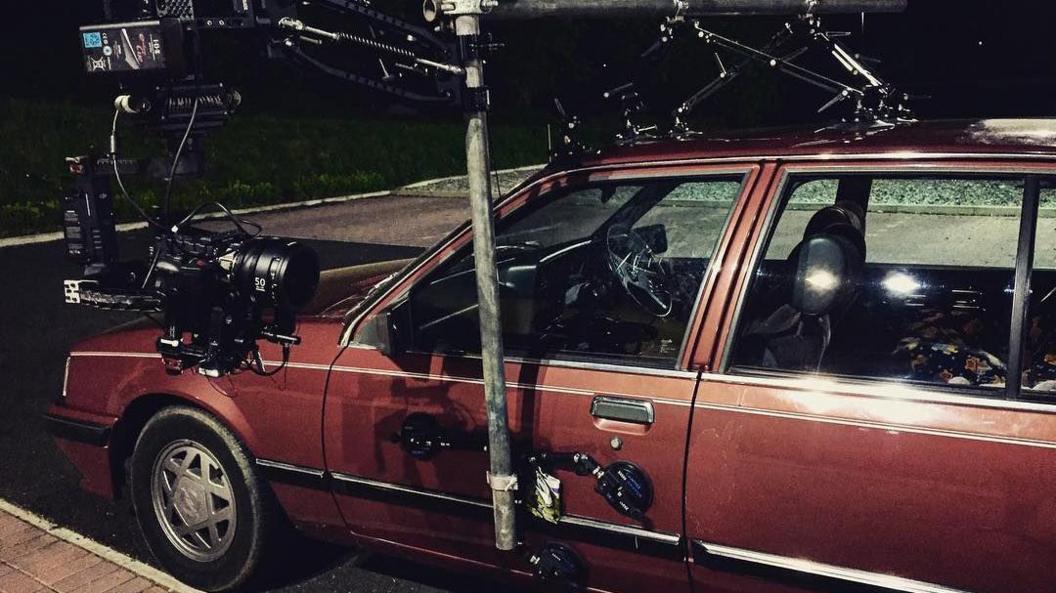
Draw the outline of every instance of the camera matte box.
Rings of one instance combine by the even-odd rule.
[[[185,71],[182,26],[176,20],[159,20],[85,26],[80,28],[81,41],[86,71],[90,74],[161,74],[168,73],[179,76]]]

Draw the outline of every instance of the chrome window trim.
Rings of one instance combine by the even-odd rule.
[[[1034,169],[1020,167],[990,167],[983,169],[966,169],[944,165],[918,164],[914,167],[890,164],[856,167],[851,171],[838,167],[813,166],[798,164],[779,169],[780,178],[775,190],[775,197],[766,213],[762,236],[754,245],[748,263],[749,274],[754,273],[762,256],[764,245],[768,245],[776,228],[774,219],[781,213],[784,196],[791,178],[795,176],[840,173],[854,174],[861,173],[885,173],[907,175],[954,175],[977,176],[1000,175],[1024,175],[1039,174]],[[728,334],[723,346],[723,353],[718,366],[721,376],[744,377],[734,374],[730,360],[748,295],[751,281],[749,276],[748,285],[742,286],[731,320]],[[965,399],[986,399],[987,391],[981,391],[979,397],[961,396]],[[811,375],[788,371],[788,376],[807,377]],[[881,378],[872,378],[877,381],[887,381],[888,386],[895,384],[893,380]],[[1006,404],[1018,400],[1003,400],[1001,407],[1010,407]],[[1026,402],[1017,402],[1040,407],[1046,405]],[[847,382],[848,386],[858,386],[859,382]],[[955,389],[936,385],[934,389]],[[1044,411],[1052,411],[1047,406]],[[1013,409],[1026,409],[1018,407]]]
[[[593,174],[635,168],[654,168],[676,166],[704,166],[722,164],[740,165],[747,168],[763,162],[830,162],[868,160],[880,161],[891,160],[1022,160],[1056,163],[1056,154],[1008,153],[996,153],[986,154],[967,152],[903,152],[881,152],[854,154],[822,154],[741,156],[674,159],[647,162],[631,161],[615,164],[589,166],[543,173],[536,179],[523,183],[497,202],[496,208],[501,208],[512,198],[530,189],[562,177],[585,173]],[[390,287],[372,298],[357,315],[348,320],[341,334],[339,346],[353,346],[354,329],[358,327],[374,305],[389,296],[403,279],[419,270],[432,259],[434,255],[457,239],[468,225],[463,224],[427,251],[417,260],[400,271]],[[640,173],[643,179],[648,177]]]
[[[694,547],[699,546],[708,554],[724,558],[837,580],[908,593],[968,593],[963,590],[903,577],[832,565],[805,559],[796,558],[694,540]]]

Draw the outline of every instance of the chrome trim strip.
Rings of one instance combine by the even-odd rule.
[[[61,394],[61,397],[64,401],[68,396],[68,382],[69,378],[70,366],[72,358],[70,355],[66,357],[64,372],[63,382]]]
[[[426,380],[479,385],[484,385],[481,379],[400,371],[391,371],[376,369],[339,366],[332,366],[334,372],[343,372]],[[588,397],[593,397],[598,394],[594,391],[572,388],[513,382],[507,382],[508,388],[530,390]],[[661,404],[690,407],[692,403],[688,400],[681,400],[661,398],[636,394],[626,394],[606,391],[605,395],[632,398]],[[304,365],[291,362],[288,366],[295,368],[330,368],[323,365]],[[695,378],[698,374],[692,373],[689,378]]]
[[[373,488],[418,496],[485,509],[491,509],[491,505],[486,503],[467,498],[432,491],[422,490],[393,483],[378,481],[336,472],[331,472],[332,477],[337,481],[367,486]]]
[[[897,432],[935,436],[1013,445],[1052,449],[1056,449],[1056,442],[998,436],[934,428],[925,428],[909,425],[848,419],[804,413],[778,411],[766,409],[713,403],[697,403],[696,408],[773,417],[787,419]]]
[[[162,356],[158,353],[125,352],[84,351],[70,352],[69,357],[101,357],[124,358],[139,358],[158,359]]]
[[[504,356],[505,362],[587,370],[606,371],[648,376],[695,379],[699,371],[669,369],[650,367],[628,366],[615,363],[608,363],[554,359],[533,358],[513,356]],[[464,354],[457,355],[444,355],[444,358],[466,360],[480,360],[480,355]]]
[[[807,574],[895,591],[910,593],[967,593],[966,591],[935,584],[902,577],[831,565],[804,559],[800,559],[699,541],[694,541],[695,547],[700,546],[708,554],[729,559]]]
[[[681,546],[682,539],[680,535],[663,532],[652,531],[634,526],[609,523],[574,515],[565,515],[558,520],[560,524],[604,531],[610,533],[628,536],[670,546]],[[446,502],[464,505],[483,510],[492,510],[492,505],[483,501],[390,483],[335,472],[331,474],[335,480],[369,487],[377,489],[423,497]]]
[[[324,470],[295,465],[261,458],[257,458],[255,462],[259,466],[302,474],[318,478],[322,478],[326,475]]]
[[[652,541],[671,546],[679,546],[682,542],[681,535],[662,532],[652,531],[634,526],[608,523],[584,517],[572,515],[566,515],[559,518],[559,523],[590,528]]]
[[[944,404],[1013,411],[1025,411],[1052,414],[1056,413],[1056,399],[1052,404],[1017,400],[1002,399],[1000,390],[989,391],[981,390],[979,396],[946,393],[893,381],[883,383],[866,381],[844,380],[827,377],[766,377],[747,375],[727,375],[715,373],[702,373],[701,378],[702,383],[717,383],[756,386],[799,391],[819,392],[842,396],[932,404]]]

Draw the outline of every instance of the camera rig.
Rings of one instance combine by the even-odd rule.
[[[172,212],[171,197],[175,181],[204,173],[204,135],[224,125],[243,102],[240,93],[223,84],[207,82],[204,72],[207,38],[212,30],[243,31],[270,57],[280,58],[403,101],[438,106],[479,105],[485,93],[463,93],[459,52],[478,51],[474,42],[444,42],[427,30],[375,10],[365,1],[353,0],[103,0],[104,23],[81,27],[80,35],[85,71],[92,77],[111,79],[118,87],[108,153],[67,159],[76,182],[64,199],[64,228],[68,256],[85,266],[83,278],[65,282],[66,301],[98,308],[162,314],[162,334],[155,344],[169,372],[178,373],[188,368],[213,377],[246,370],[268,375],[257,346],[262,339],[282,345],[284,363],[296,343],[295,314],[311,300],[319,279],[319,260],[310,248],[293,240],[260,236],[261,227],[241,219],[221,204],[205,204],[186,215]],[[155,237],[143,261],[124,262],[119,259],[114,210],[114,198],[124,200],[147,222]],[[118,129],[122,116],[163,136],[168,155],[149,159],[122,158]],[[123,179],[138,175],[164,182],[163,202],[147,212],[128,192]],[[208,208],[218,209],[231,224],[229,231],[206,230],[195,221]],[[317,21],[341,27],[337,32],[308,24]]]

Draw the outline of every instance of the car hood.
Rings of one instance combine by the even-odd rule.
[[[327,270],[321,273],[318,289],[313,299],[298,315],[302,318],[314,318],[322,320],[342,320],[350,310],[365,299],[372,288],[385,279],[403,268],[413,260],[401,259]],[[138,333],[143,330],[150,330],[150,340],[144,343],[151,345],[156,338],[157,322],[143,316],[132,321],[115,326],[103,332],[98,337]],[[97,340],[90,338],[79,343],[77,349],[83,349],[89,346],[98,347]]]

